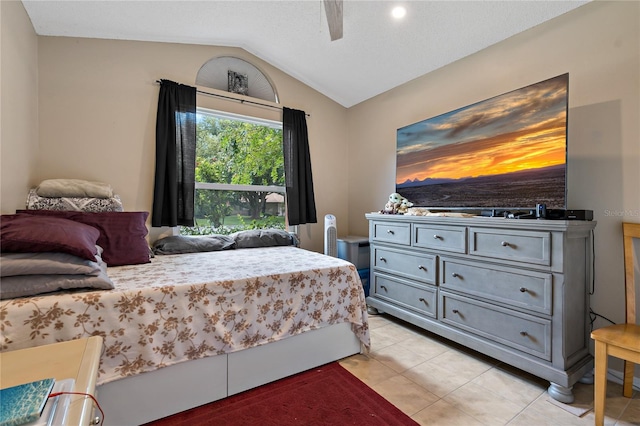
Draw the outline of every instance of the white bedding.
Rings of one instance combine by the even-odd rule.
[[[339,323],[348,323],[363,345],[368,348],[370,344],[364,293],[355,266],[343,260],[289,246],[162,256],[156,256],[151,263],[108,268],[108,274],[115,285],[115,290],[80,292],[62,292],[44,296],[6,300],[0,303],[1,350],[6,351],[99,334],[104,337],[105,347],[101,360],[98,384],[193,359],[233,352],[283,339],[293,335]]]

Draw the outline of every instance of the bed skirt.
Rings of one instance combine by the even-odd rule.
[[[106,383],[97,388],[98,399],[104,411],[107,424],[120,425],[142,424],[221,399],[252,388],[362,352],[363,348],[358,338],[347,323],[341,323],[301,334],[268,344],[228,354],[199,359]]]

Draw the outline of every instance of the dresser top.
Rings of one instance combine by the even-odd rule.
[[[596,221],[566,220],[532,219],[515,219],[500,217],[470,216],[460,217],[456,212],[451,213],[435,213],[428,216],[401,215],[395,214],[368,213],[364,216],[371,221],[386,221],[419,223],[458,226],[472,226],[502,228],[536,230],[559,231],[577,231],[590,230],[594,229],[597,223]]]

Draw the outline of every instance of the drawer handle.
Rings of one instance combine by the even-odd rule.
[[[432,237],[435,239],[440,240],[442,239],[442,237],[436,234]]]
[[[453,273],[450,275],[454,278],[459,278],[460,276],[459,274],[454,272],[455,273]]]
[[[394,231],[392,230],[387,230],[387,233],[393,235],[394,235]]]
[[[501,244],[504,247],[509,247],[510,245],[510,243],[506,241],[502,241]]]
[[[519,291],[523,293],[528,291],[527,290],[527,289],[523,287],[521,287],[520,286]]]
[[[380,288],[384,290],[386,292],[389,290],[385,287],[387,286],[381,285]]]
[[[528,333],[525,331],[521,331],[520,334],[522,336],[528,336]]]
[[[420,301],[424,303],[428,306],[430,304],[423,298],[419,298],[419,302]]]
[[[382,257],[380,257],[379,260],[383,262],[387,262],[386,258]]]
[[[459,310],[458,309],[454,309],[451,311],[455,314],[458,314],[459,312]]]
[[[425,266],[421,265],[420,265],[419,264],[418,269],[421,270],[427,271],[427,268]]]

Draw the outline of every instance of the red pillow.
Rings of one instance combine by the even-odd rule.
[[[148,231],[146,223],[149,212],[90,212],[35,210],[22,210],[18,212],[33,215],[42,215],[60,217],[92,226],[98,230],[100,234],[96,244],[103,248],[102,258],[108,266],[117,266],[146,263],[150,262],[150,250],[146,238]]]
[[[57,217],[38,217],[20,214],[14,215],[1,215],[0,220],[0,251],[5,252],[19,252],[24,253],[47,252],[61,252],[71,254],[88,260],[95,261],[97,252],[96,246],[100,233],[96,228],[85,224]]]

